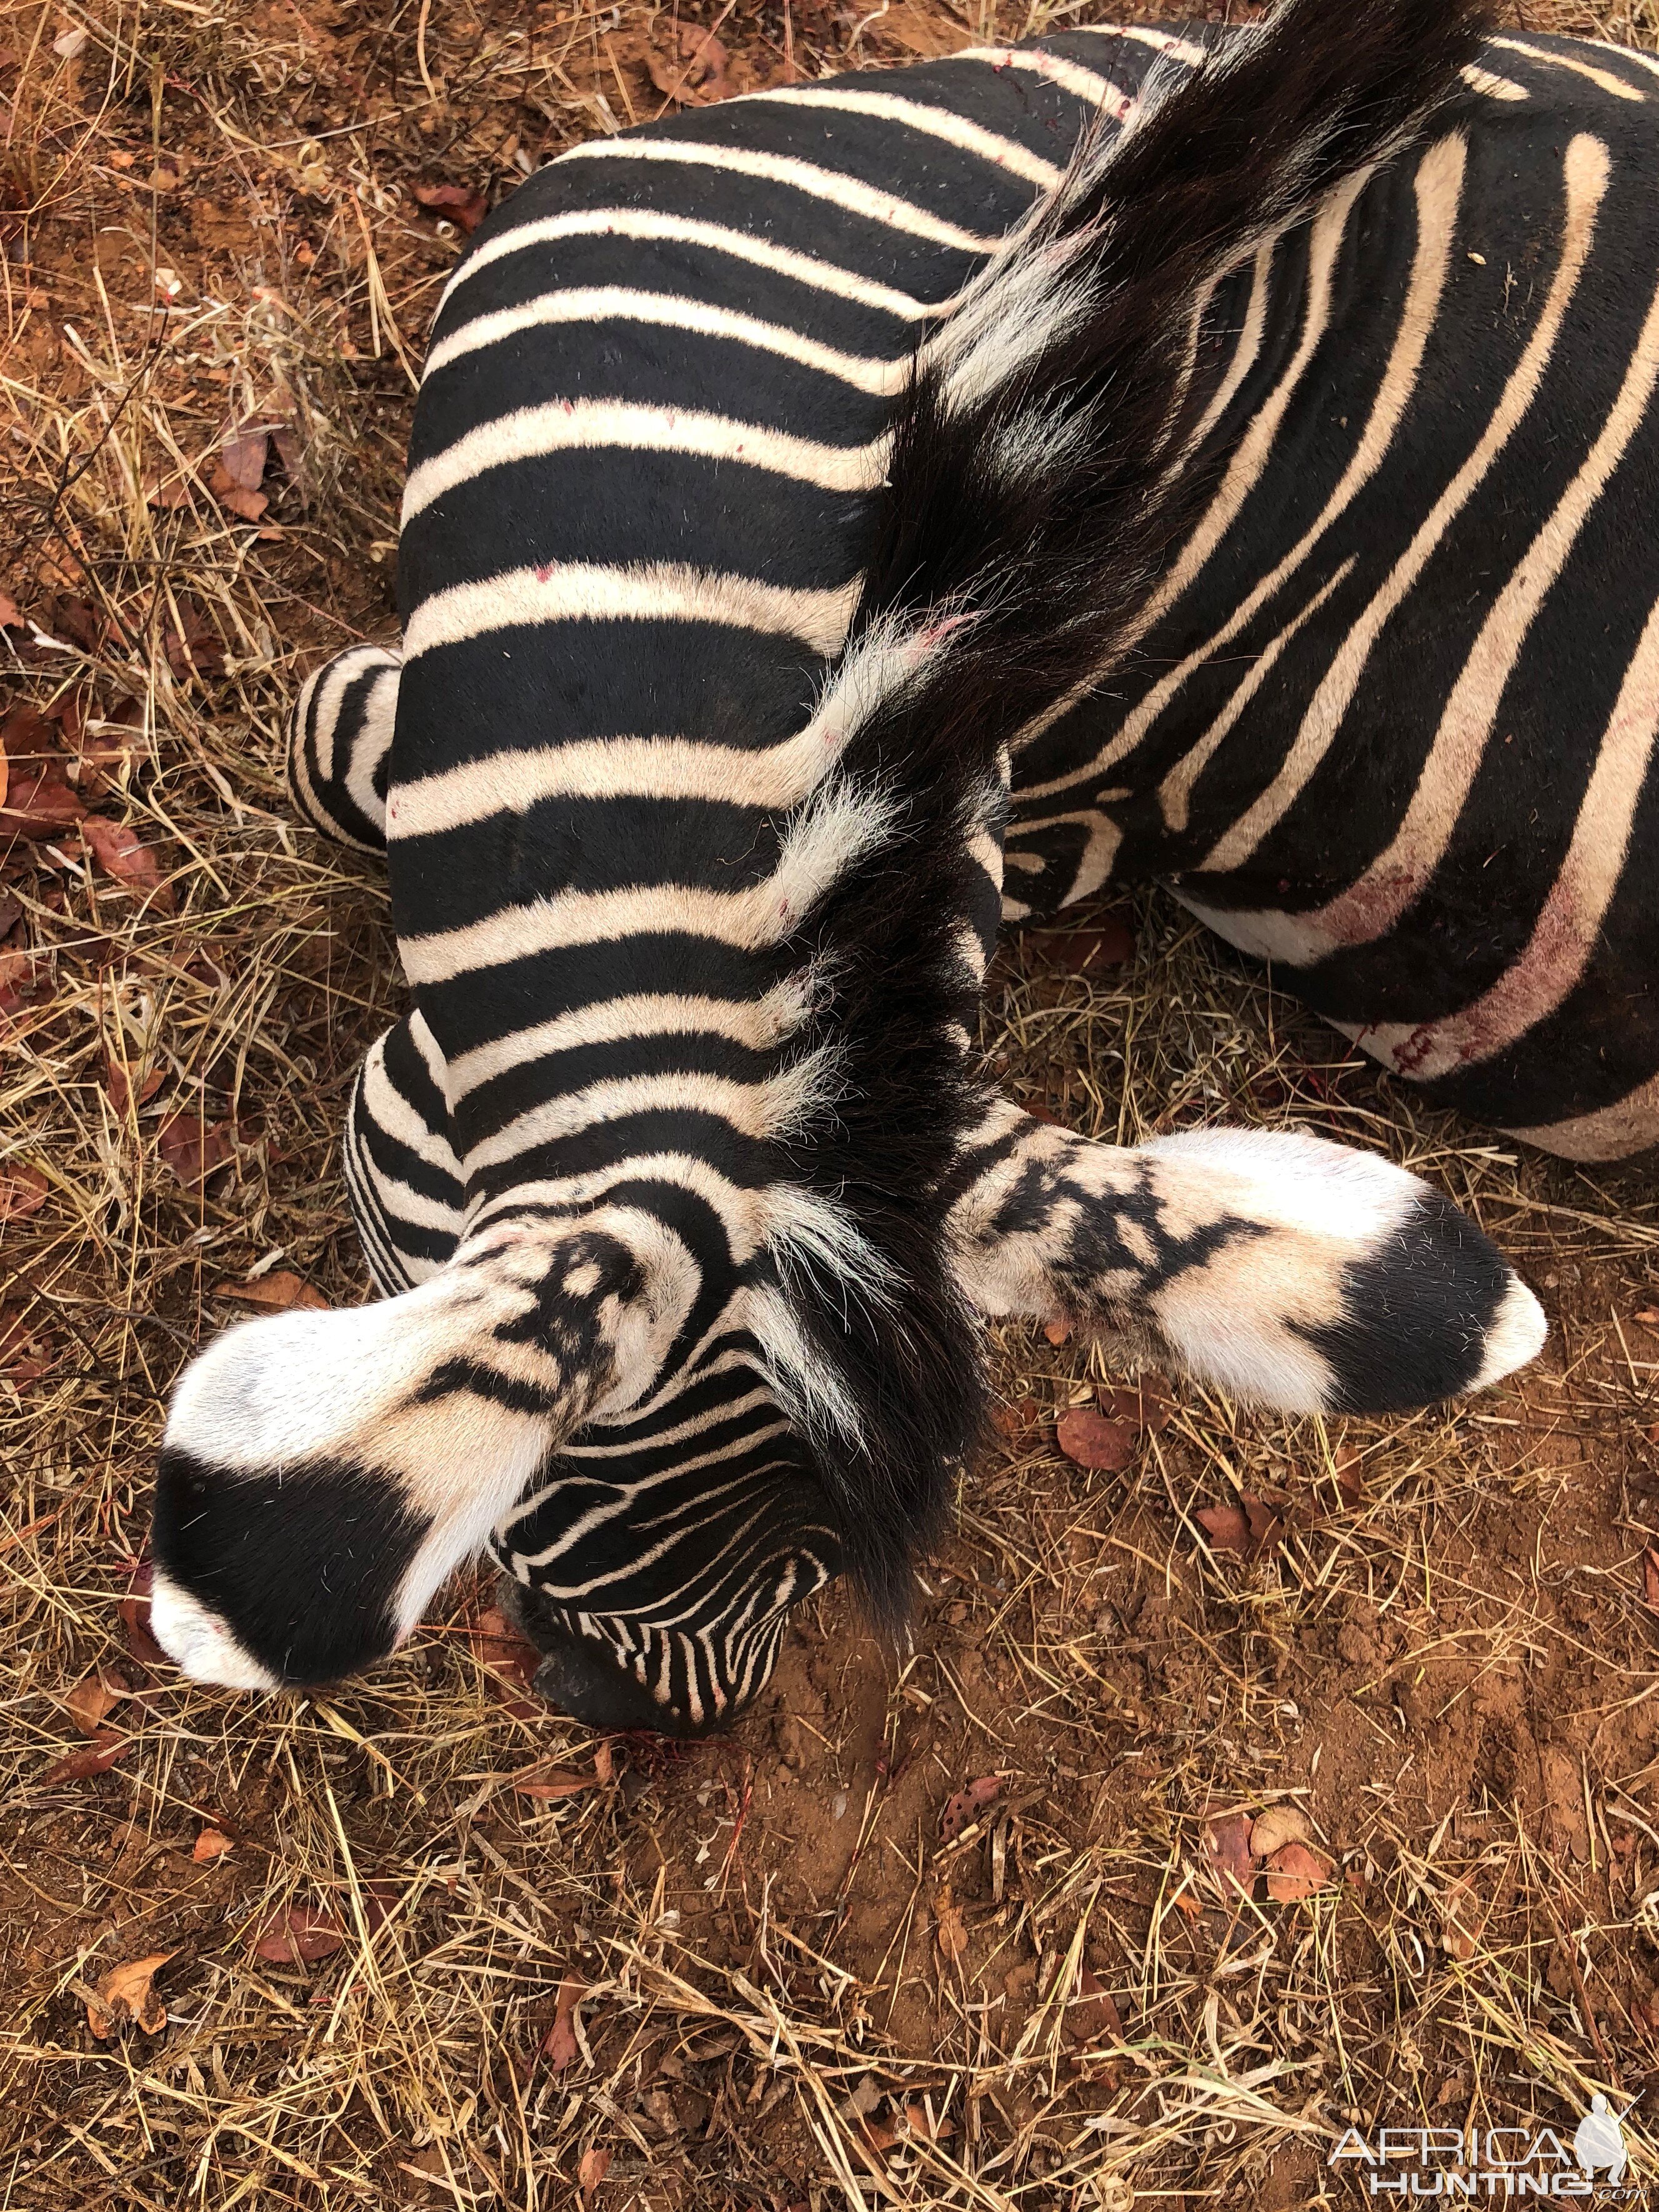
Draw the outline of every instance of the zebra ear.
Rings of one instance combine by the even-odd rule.
[[[410,1632],[440,1583],[478,1550],[564,1437],[602,1402],[626,1403],[649,1383],[689,1301],[685,1253],[645,1217],[610,1213],[580,1222],[500,1224],[463,1247],[439,1275],[404,1295],[357,1310],[293,1313],[239,1325],[211,1344],[179,1381],[162,1443],[154,1514],[153,1624],[159,1641],[188,1674],[239,1688],[330,1681],[383,1658]]]
[[[998,1102],[965,1164],[953,1219],[964,1285],[982,1312],[1062,1317],[1112,1334],[1232,1395],[1293,1412],[1402,1413],[1487,1386],[1535,1357],[1547,1332],[1539,1304],[1481,1232],[1438,1192],[1389,1161],[1299,1133],[1220,1128],[1190,1132],[1127,1150],[1081,1139]]]

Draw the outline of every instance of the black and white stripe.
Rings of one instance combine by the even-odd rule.
[[[1480,1386],[1531,1355],[1542,1333],[1535,1304],[1469,1224],[1390,1164],[1302,1138],[1213,1131],[1121,1153],[1031,1121],[984,1090],[969,1034],[1002,904],[1004,836],[1026,910],[1091,888],[1111,821],[1095,774],[1101,659],[1139,671],[1148,608],[1205,531],[1232,562],[1243,544],[1230,471],[1350,240],[1434,149],[1378,167],[1449,82],[1472,85],[1440,137],[1534,100],[1442,0],[1377,0],[1335,41],[1315,0],[1203,60],[1211,33],[1084,33],[722,107],[580,149],[530,181],[479,234],[441,304],[416,417],[400,561],[402,659],[365,647],[313,678],[295,719],[294,782],[311,819],[388,848],[396,922],[416,1006],[366,1062],[344,1147],[351,1194],[384,1304],[247,1325],[212,1346],[181,1383],[163,1455],[157,1632],[193,1671],[227,1681],[300,1680],[391,1646],[487,1522],[560,1699],[602,1725],[710,1726],[764,1680],[787,1608],[843,1568],[892,1620],[984,1406],[976,1316],[1026,1312],[1111,1329],[1229,1389],[1288,1407],[1389,1409]],[[1155,62],[1171,89],[1135,109]]]

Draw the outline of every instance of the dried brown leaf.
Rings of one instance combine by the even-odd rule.
[[[204,1127],[198,1116],[188,1112],[174,1115],[160,1126],[155,1139],[162,1159],[182,1185],[197,1188],[235,1158],[235,1145],[232,1125],[224,1120]]]
[[[1240,1811],[1205,1823],[1200,1838],[1206,1862],[1217,1876],[1226,1894],[1251,1895],[1257,1869],[1251,1851],[1252,1823],[1249,1814]]]
[[[218,459],[231,485],[247,492],[257,491],[264,473],[269,449],[269,434],[267,428],[256,426],[227,430],[221,442]]]
[[[337,1917],[329,1908],[294,1905],[259,1923],[254,1932],[252,1948],[258,1957],[279,1964],[316,1963],[341,1948],[347,1937]]]
[[[60,765],[55,763],[19,767],[13,757],[4,805],[0,807],[0,836],[19,836],[39,843],[59,840],[87,815],[86,804],[64,780]]]
[[[948,1885],[942,1887],[934,1905],[936,1939],[940,1950],[951,1960],[960,1960],[968,1948],[968,1936],[960,1909],[953,1899]]]
[[[300,1310],[329,1310],[329,1301],[296,1273],[288,1270],[275,1269],[251,1280],[220,1284],[215,1295],[271,1311]]]
[[[100,1672],[95,1670],[84,1677],[64,1698],[64,1706],[79,1731],[87,1737],[97,1736],[100,1724],[124,1693],[110,1684]]]
[[[152,1988],[154,1976],[175,1954],[156,1954],[116,1966],[97,1983],[95,1994],[85,2000],[88,2027],[94,2036],[106,2040],[130,2023],[151,2035],[159,2033],[167,2025],[167,2011]]]
[[[487,198],[483,191],[451,182],[417,183],[413,187],[414,197],[421,206],[454,221],[468,236],[479,227],[487,211]]]
[[[950,1796],[942,1809],[940,1820],[940,1833],[946,1842],[953,1841],[1001,1795],[1002,1778],[995,1774],[972,1780],[960,1790]]]
[[[538,1766],[530,1767],[512,1778],[511,1786],[518,1794],[551,1802],[597,1786],[597,1776]]]
[[[1273,1855],[1268,1864],[1267,1887],[1269,1898],[1277,1903],[1299,1901],[1311,1896],[1326,1885],[1331,1875],[1331,1864],[1302,1843],[1288,1843]]]
[[[79,827],[83,843],[106,872],[145,893],[147,902],[170,912],[174,903],[170,885],[166,883],[155,850],[143,844],[133,830],[93,813],[82,819]]]
[[[232,1839],[217,1828],[205,1825],[197,1834],[192,1850],[192,1861],[197,1863],[209,1863],[234,1848]]]
[[[1307,1816],[1296,1804],[1286,1802],[1271,1806],[1255,1820],[1250,1830],[1250,1847],[1256,1858],[1268,1859],[1285,1844],[1293,1842],[1311,1844],[1314,1838]]]
[[[1085,1964],[1080,1968],[1075,1993],[1067,2002],[1065,2013],[1065,2033],[1082,2045],[1122,2039],[1124,2027],[1117,2004],[1093,1970]]]
[[[1137,948],[1134,931],[1127,919],[1108,915],[1090,929],[1035,933],[1031,941],[1037,953],[1047,965],[1066,975],[1093,975],[1125,965],[1133,961]]]
[[[579,2046],[572,2025],[573,2016],[587,1990],[584,1983],[568,1977],[560,1983],[554,2021],[541,2042],[539,2055],[547,2061],[552,2072],[559,2074],[579,2056]]]
[[[578,2184],[580,2193],[585,2200],[604,2179],[612,2161],[613,2153],[608,2148],[591,2148],[582,2154],[578,2165]]]
[[[1644,1549],[1643,1563],[1644,1598],[1649,1607],[1659,1613],[1659,1551],[1650,1546]]]
[[[27,1218],[39,1211],[44,1203],[48,1191],[47,1179],[39,1170],[15,1160],[0,1163],[0,1221]]]
[[[88,1779],[107,1771],[131,1749],[131,1739],[108,1727],[99,1727],[88,1745],[56,1760],[40,1777],[41,1786],[54,1786],[62,1783]]]
[[[1140,1431],[1128,1422],[1114,1419],[1089,1407],[1074,1407],[1062,1416],[1057,1425],[1056,1437],[1061,1451],[1076,1464],[1095,1470],[1120,1471],[1130,1466],[1140,1441]]]

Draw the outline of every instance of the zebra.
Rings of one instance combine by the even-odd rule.
[[[542,1692],[590,1725],[692,1733],[728,1723],[766,1683],[790,1612],[839,1573],[893,1631],[985,1415],[984,1318],[1065,1316],[1240,1397],[1294,1410],[1403,1411],[1488,1384],[1535,1355],[1546,1330],[1533,1295],[1449,1201],[1390,1163],[1300,1133],[1202,1128],[1122,1150],[1042,1122],[990,1091],[972,1045],[978,998],[1001,921],[1049,913],[1119,872],[1159,786],[1097,789],[1117,733],[1249,592],[1317,485],[1287,442],[1297,351],[1339,331],[1354,349],[1321,374],[1344,394],[1399,321],[1397,264],[1423,261],[1412,195],[1507,160],[1508,131],[1562,131],[1554,72],[1635,82],[1631,64],[1557,41],[1501,79],[1475,5],[1372,0],[1336,26],[1323,0],[1293,0],[1244,32],[1084,31],[742,100],[576,149],[533,177],[481,229],[440,301],[417,405],[400,546],[401,644],[352,647],[305,686],[289,743],[294,799],[317,829],[386,857],[412,1010],[366,1055],[342,1146],[349,1194],[381,1302],[250,1322],[209,1346],[177,1385],[160,1452],[154,1534],[155,1633],[194,1676],[248,1689],[335,1680],[387,1656],[451,1570],[487,1546],[542,1660]],[[1298,647],[1329,639],[1354,552],[1303,611]],[[1211,749],[1231,773],[1264,678]],[[1188,835],[1214,839],[1208,773],[1191,778]],[[1281,690],[1297,661],[1288,635],[1268,663]]]

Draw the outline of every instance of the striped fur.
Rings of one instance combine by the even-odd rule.
[[[891,1622],[984,1407],[978,1316],[1021,1312],[1116,1332],[1214,1383],[1285,1407],[1390,1409],[1480,1386],[1536,1350],[1538,1309],[1482,1237],[1426,1187],[1381,1162],[1301,1139],[1217,1132],[1117,1153],[1032,1123],[985,1092],[969,1042],[1011,838],[1021,895],[1081,806],[1032,817],[1030,774],[1148,632],[1147,609],[1229,496],[1238,413],[1280,343],[1279,261],[1328,253],[1425,110],[1475,69],[1468,9],[1377,0],[1337,37],[1317,0],[1295,0],[1272,27],[1222,47],[1143,31],[972,53],[905,77],[756,99],[576,150],[487,225],[445,295],[417,416],[402,552],[402,663],[367,647],[312,679],[295,718],[294,783],[308,817],[389,851],[397,926],[417,1007],[368,1057],[349,1117],[347,1176],[384,1306],[233,1331],[186,1376],[167,1429],[157,1525],[157,1632],[196,1673],[246,1682],[310,1680],[390,1648],[487,1517],[556,1697],[599,1725],[711,1726],[763,1681],[788,1607],[844,1569]],[[1135,108],[1154,60],[1169,88]]]

